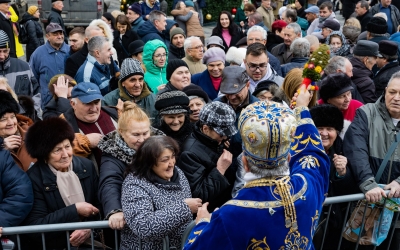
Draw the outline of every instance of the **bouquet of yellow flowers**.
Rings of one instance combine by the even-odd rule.
[[[310,84],[312,86],[310,90],[318,90],[318,86],[316,86],[316,82],[320,80],[321,78],[321,74],[322,70],[326,67],[330,58],[330,50],[328,45],[324,44],[322,44],[317,50],[313,52],[311,56],[309,61],[304,65],[303,74],[302,76],[304,77],[303,82],[306,86],[307,88]]]

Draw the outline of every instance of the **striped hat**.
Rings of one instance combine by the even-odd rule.
[[[2,30],[0,30],[0,48],[9,48],[9,38],[7,34]]]

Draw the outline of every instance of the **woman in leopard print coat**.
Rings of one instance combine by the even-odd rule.
[[[168,236],[171,248],[181,249],[180,243],[182,235],[187,226],[192,220],[192,213],[196,213],[201,204],[201,200],[197,198],[191,198],[190,188],[187,180],[183,173],[179,168],[175,166],[175,156],[178,152],[178,144],[172,138],[165,136],[153,136],[146,140],[139,148],[132,164],[127,170],[128,174],[122,186],[122,195],[121,200],[123,213],[127,224],[121,234],[121,250],[136,249],[151,250],[158,249],[162,249],[163,239]]]

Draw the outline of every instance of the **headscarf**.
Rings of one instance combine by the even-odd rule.
[[[332,48],[330,49],[331,53],[331,57],[338,56],[347,56],[350,52],[350,47],[348,43],[347,44],[347,40],[343,34],[339,31],[334,31],[326,38],[326,42],[324,42],[328,45],[330,44],[330,40],[332,35],[338,35],[340,38],[342,42],[342,46],[338,49],[334,49]]]

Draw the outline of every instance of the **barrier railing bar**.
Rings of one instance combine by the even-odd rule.
[[[94,250],[94,236],[93,229],[91,229],[91,242],[92,250]]]
[[[323,249],[326,234],[328,223],[329,225],[329,220],[331,212],[332,207],[332,203],[330,206],[329,204],[328,215],[326,219],[326,222],[324,228],[324,232],[321,246],[322,246]]]
[[[43,248],[43,250],[46,250],[45,237],[44,233],[43,232],[41,233]]]
[[[377,237],[379,237],[379,233],[381,228],[382,220],[384,212],[384,209],[386,205],[387,199],[385,199],[383,206],[382,212],[380,213],[379,218],[379,222],[377,234],[378,234]],[[374,246],[373,250],[376,250],[377,245],[374,245]],[[388,246],[390,246],[390,243],[392,242],[388,242]]]
[[[344,220],[345,220],[343,224],[341,232],[344,232],[344,230],[346,226],[346,219],[348,216],[350,209],[351,202],[348,202],[346,210],[346,215],[345,213]],[[342,239],[343,239],[342,235],[340,235],[339,244],[337,250],[341,250],[340,249],[342,243]]]
[[[118,234],[117,230],[114,230],[115,238],[115,249],[118,250]],[[103,236],[104,238],[104,233]]]
[[[70,250],[70,239],[69,241],[70,235],[68,230],[66,231],[67,239],[67,244],[68,250]]]
[[[19,234],[17,234],[17,238],[18,250],[21,250],[20,238]]]
[[[394,233],[396,227],[396,223],[399,217],[400,212],[398,212],[394,214],[396,214],[396,215],[394,226],[393,225],[392,231],[390,235],[390,239],[389,243],[391,243]],[[387,250],[389,250],[390,246],[390,244],[388,244]]]
[[[363,232],[364,228],[365,218],[367,216],[365,216],[368,206],[366,203],[363,214],[362,223],[360,228],[360,232]],[[361,237],[361,233],[360,233],[357,238],[357,242],[356,247],[354,250],[357,250],[358,248]]]

